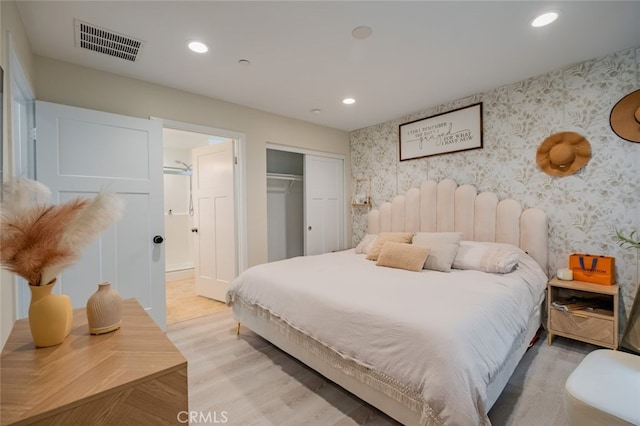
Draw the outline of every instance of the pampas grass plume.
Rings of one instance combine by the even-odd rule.
[[[17,217],[35,205],[43,204],[50,198],[51,194],[50,190],[46,186],[39,182],[31,180],[18,178],[3,184],[2,191],[3,195],[1,208],[4,215]]]
[[[122,198],[116,194],[101,191],[92,200],[88,201],[66,228],[59,241],[59,247],[63,250],[76,250],[89,244],[98,234],[106,229],[112,223],[121,217],[124,206]],[[56,277],[63,269],[65,265],[53,265],[44,269],[42,275],[43,281],[50,280]]]
[[[120,218],[124,207],[123,200],[116,194],[102,191],[86,205],[69,225],[64,233],[61,244],[67,246],[83,246],[92,241],[95,235],[103,231],[113,222]]]
[[[37,182],[24,179],[18,179],[3,185],[3,200],[0,206],[0,263],[9,270],[21,276],[32,285],[45,285],[55,278],[64,268],[69,266],[80,257],[80,249],[91,241],[121,215],[123,208],[123,201],[115,194],[101,192],[91,200],[78,198],[59,205],[47,205],[42,202],[50,193],[47,187]]]
[[[0,260],[11,271],[23,277],[32,285],[40,285],[50,282],[42,280],[42,270],[53,265],[62,265],[67,266],[78,258],[78,251],[72,248],[63,248],[58,244],[66,227],[87,203],[85,200],[74,200],[68,203],[57,206],[36,206],[23,212],[21,216],[7,218],[3,216],[2,227],[2,234],[0,238]]]

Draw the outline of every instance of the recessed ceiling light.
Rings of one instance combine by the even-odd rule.
[[[317,108],[313,108],[315,109],[311,109],[311,113],[316,114],[316,115],[321,113],[321,109]]]
[[[240,59],[238,62],[239,64],[243,66],[247,66],[250,65],[250,61],[246,59]]]
[[[352,30],[352,36],[357,39],[365,39],[371,36],[372,32],[372,28],[368,26],[358,26]]]
[[[357,101],[353,98],[346,98],[342,100],[342,103],[348,105],[354,104]]]
[[[208,46],[204,43],[199,41],[193,40],[187,43],[188,48],[194,52],[199,53],[206,53],[208,50]]]
[[[559,16],[559,11],[551,11],[542,14],[533,19],[531,23],[531,27],[542,27],[550,24],[556,20]]]

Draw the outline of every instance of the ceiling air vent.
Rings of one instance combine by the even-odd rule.
[[[81,21],[74,20],[75,30],[75,43],[77,47],[90,50],[130,61],[135,62],[142,42],[133,38],[116,33]]]

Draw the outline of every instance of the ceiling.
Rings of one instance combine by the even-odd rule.
[[[185,1],[70,1],[18,1],[18,7],[34,54],[151,82],[346,131],[356,130],[484,91],[628,48],[640,46],[640,2],[588,1],[470,1],[309,2]],[[135,63],[76,47],[74,43],[74,19],[143,41]],[[561,10],[560,18],[550,26],[534,29],[528,23],[539,13],[550,9]],[[206,54],[198,55],[186,50],[186,42],[192,39],[203,40],[211,48]],[[374,32],[367,39],[355,39],[351,32],[357,26],[370,26]],[[356,98],[355,105],[343,105],[341,100],[346,97]],[[250,61],[249,65],[238,64],[241,59]]]

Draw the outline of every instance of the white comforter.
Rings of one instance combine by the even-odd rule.
[[[291,326],[331,348],[342,356],[387,375],[417,391],[422,395],[426,408],[435,418],[423,420],[427,423],[443,423],[449,425],[475,425],[488,423],[486,412],[487,386],[506,359],[516,337],[525,330],[531,311],[541,302],[547,278],[535,261],[522,251],[516,272],[502,275],[473,271],[452,270],[448,273],[432,271],[413,272],[379,266],[350,250],[316,256],[300,257],[253,267],[241,274],[231,285],[227,295],[228,304],[240,299],[250,305],[257,305],[285,321]]]

